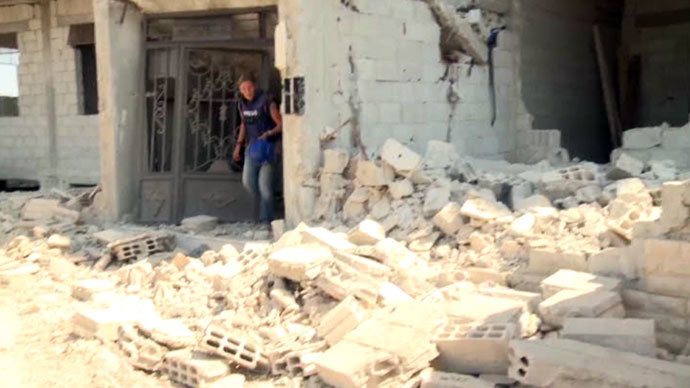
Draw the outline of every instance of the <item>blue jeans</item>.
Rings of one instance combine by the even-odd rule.
[[[260,221],[267,224],[273,221],[275,202],[275,182],[277,163],[275,162],[259,165],[253,162],[250,157],[246,154],[244,164],[242,182],[245,187],[259,205]]]

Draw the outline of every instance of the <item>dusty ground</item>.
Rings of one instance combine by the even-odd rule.
[[[70,287],[37,274],[24,286],[0,289],[0,374],[3,387],[13,388],[62,387],[77,388],[86,387],[173,387],[166,378],[137,371],[127,364],[117,353],[117,348],[110,349],[99,341],[81,339],[72,335],[69,320],[71,316],[79,307],[79,303],[70,296]]]

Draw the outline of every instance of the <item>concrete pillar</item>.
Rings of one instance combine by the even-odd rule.
[[[132,4],[114,0],[93,0],[100,109],[100,137],[101,181],[104,205],[104,218],[108,220],[118,220],[127,214],[134,214],[138,197],[138,177],[141,148],[139,144],[141,125],[141,111],[144,107],[143,96],[140,80],[144,64],[144,51],[143,14]]]
[[[348,99],[333,90],[333,64],[347,63],[347,48],[343,48],[335,23],[337,10],[343,6],[339,3],[324,2],[315,8],[312,0],[279,0],[279,26],[276,33],[276,66],[280,71],[283,78],[305,77],[305,95],[306,109],[303,115],[285,115],[283,139],[284,155],[284,190],[286,214],[286,221],[289,226],[295,226],[298,222],[309,220],[313,214],[317,199],[317,189],[303,184],[311,177],[314,177],[320,167],[322,150],[319,137],[321,132],[328,126],[335,127],[350,117],[339,117],[333,108],[333,96]],[[342,128],[340,141],[349,142],[349,128]]]

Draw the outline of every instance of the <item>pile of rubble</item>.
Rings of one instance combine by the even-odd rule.
[[[3,218],[16,236],[0,252],[0,284],[12,287],[30,282],[35,273],[47,273],[56,281],[68,283],[79,310],[72,318],[74,334],[116,346],[132,366],[187,386],[241,387],[268,380],[277,386],[396,387],[490,387],[520,384],[538,387],[593,386],[638,387],[690,387],[690,310],[690,242],[690,182],[659,182],[651,163],[633,175],[620,162],[606,167],[583,162],[554,167],[545,162],[530,166],[459,158],[451,144],[431,140],[425,158],[395,140],[386,141],[377,160],[353,158],[344,150],[326,150],[321,174],[312,184],[321,191],[313,222],[286,231],[283,221],[273,222],[274,242],[247,242],[242,246],[208,236],[192,245],[183,230],[214,235],[218,219],[204,215],[185,220],[179,228],[105,230],[82,222],[90,207],[73,207],[71,194],[58,199],[32,198],[12,214],[3,210]],[[666,169],[663,177],[677,178],[678,173]]]

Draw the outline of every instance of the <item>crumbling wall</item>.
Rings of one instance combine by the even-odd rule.
[[[26,28],[18,31],[18,42],[20,54],[19,75],[19,117],[0,117],[0,179],[29,179],[42,180],[55,169],[58,181],[65,183],[96,184],[99,179],[98,115],[87,116],[81,115],[78,106],[78,92],[79,76],[75,49],[68,44],[69,25],[60,25],[58,15],[58,8],[63,7],[62,1],[51,3],[50,32],[51,44],[50,67],[55,103],[55,118],[48,113],[46,95],[47,89],[44,71],[44,58],[41,26],[40,7],[26,5],[14,7],[13,16],[4,15],[3,22],[26,21]],[[57,168],[51,165],[49,154],[50,128],[49,121],[53,121],[56,129],[57,151]],[[66,1],[74,5],[76,1]],[[9,8],[3,7],[2,13]]]
[[[514,59],[515,35],[509,30],[501,33],[495,53],[495,81],[497,116],[495,124],[491,123],[489,71],[487,66],[470,63],[471,56],[459,54],[452,65],[442,60],[440,46],[441,30],[426,2],[412,0],[390,1],[363,0],[346,2],[331,1],[323,2],[316,11],[299,0],[284,0],[279,4],[280,22],[276,36],[276,63],[284,78],[305,77],[305,109],[303,115],[287,114],[285,118],[285,169],[298,173],[286,175],[285,186],[287,217],[291,222],[309,218],[314,208],[318,185],[316,179],[321,161],[321,149],[336,148],[349,149],[351,156],[361,153],[366,159],[375,157],[386,139],[394,138],[423,154],[429,140],[450,141],[467,155],[495,158],[507,157],[515,149],[516,139],[513,122],[517,95]]]
[[[610,149],[609,133],[605,116],[599,74],[593,44],[592,26],[595,21],[595,1],[541,0],[519,0],[514,3],[514,20],[519,31],[521,95],[527,112],[533,116],[532,126],[536,129],[559,129],[562,134],[562,144],[572,155],[589,160],[604,161]]]
[[[690,75],[687,70],[690,60],[690,48],[688,44],[690,37],[690,22],[669,19],[668,15],[687,7],[687,2],[653,2],[627,1],[635,8],[639,40],[638,50],[641,59],[640,94],[638,109],[638,126],[654,126],[666,122],[674,126],[682,126],[687,122],[690,104],[690,96],[688,92],[690,85]]]

